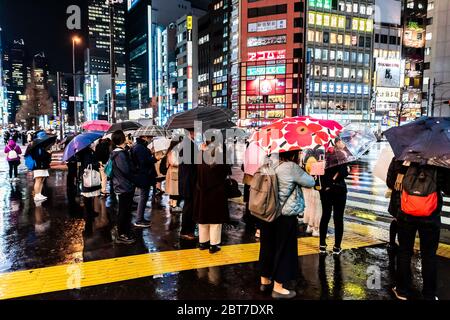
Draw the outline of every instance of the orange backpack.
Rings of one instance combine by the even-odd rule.
[[[401,211],[406,214],[417,217],[427,217],[431,216],[438,206],[437,174],[437,170],[435,168],[428,166],[411,166],[407,171],[403,180],[403,189],[401,197]]]

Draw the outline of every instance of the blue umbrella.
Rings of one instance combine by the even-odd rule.
[[[423,117],[415,121],[406,125],[389,129],[384,134],[388,140],[392,148],[395,155],[398,160],[407,161],[450,168],[450,118],[443,118]]]
[[[88,132],[75,136],[73,139],[66,147],[64,151],[63,160],[63,161],[67,161],[75,155],[81,151],[89,147],[92,143],[101,138],[105,134],[102,132]]]

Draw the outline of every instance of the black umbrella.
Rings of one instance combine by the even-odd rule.
[[[194,122],[198,121],[202,123],[202,130],[215,129],[219,129],[230,128],[236,125],[231,121],[231,119],[235,113],[228,109],[213,107],[199,107],[180,113],[178,113],[170,117],[165,126],[167,130],[178,129],[194,129],[195,125]]]
[[[440,166],[450,168],[450,118],[443,118],[423,117],[411,123],[400,127],[391,128],[384,133],[391,146],[396,158],[400,160]]]
[[[142,125],[136,122],[132,121],[125,121],[123,122],[117,123],[112,125],[110,129],[107,131],[107,135],[109,133],[113,133],[116,131],[121,130],[125,132],[126,131],[134,131],[142,127]]]
[[[46,149],[47,148],[56,142],[57,138],[57,136],[48,136],[40,138],[33,140],[31,144],[28,147],[26,151],[25,155],[27,155],[31,153],[38,148]]]

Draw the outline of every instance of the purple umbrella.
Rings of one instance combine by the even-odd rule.
[[[76,136],[73,139],[66,147],[64,151],[63,160],[63,161],[67,161],[81,151],[89,147],[92,143],[101,138],[105,134],[102,132],[87,132]]]

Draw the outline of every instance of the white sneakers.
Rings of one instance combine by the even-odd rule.
[[[34,196],[34,200],[37,201],[44,201],[48,199],[47,197],[42,195],[43,194],[37,194]]]

